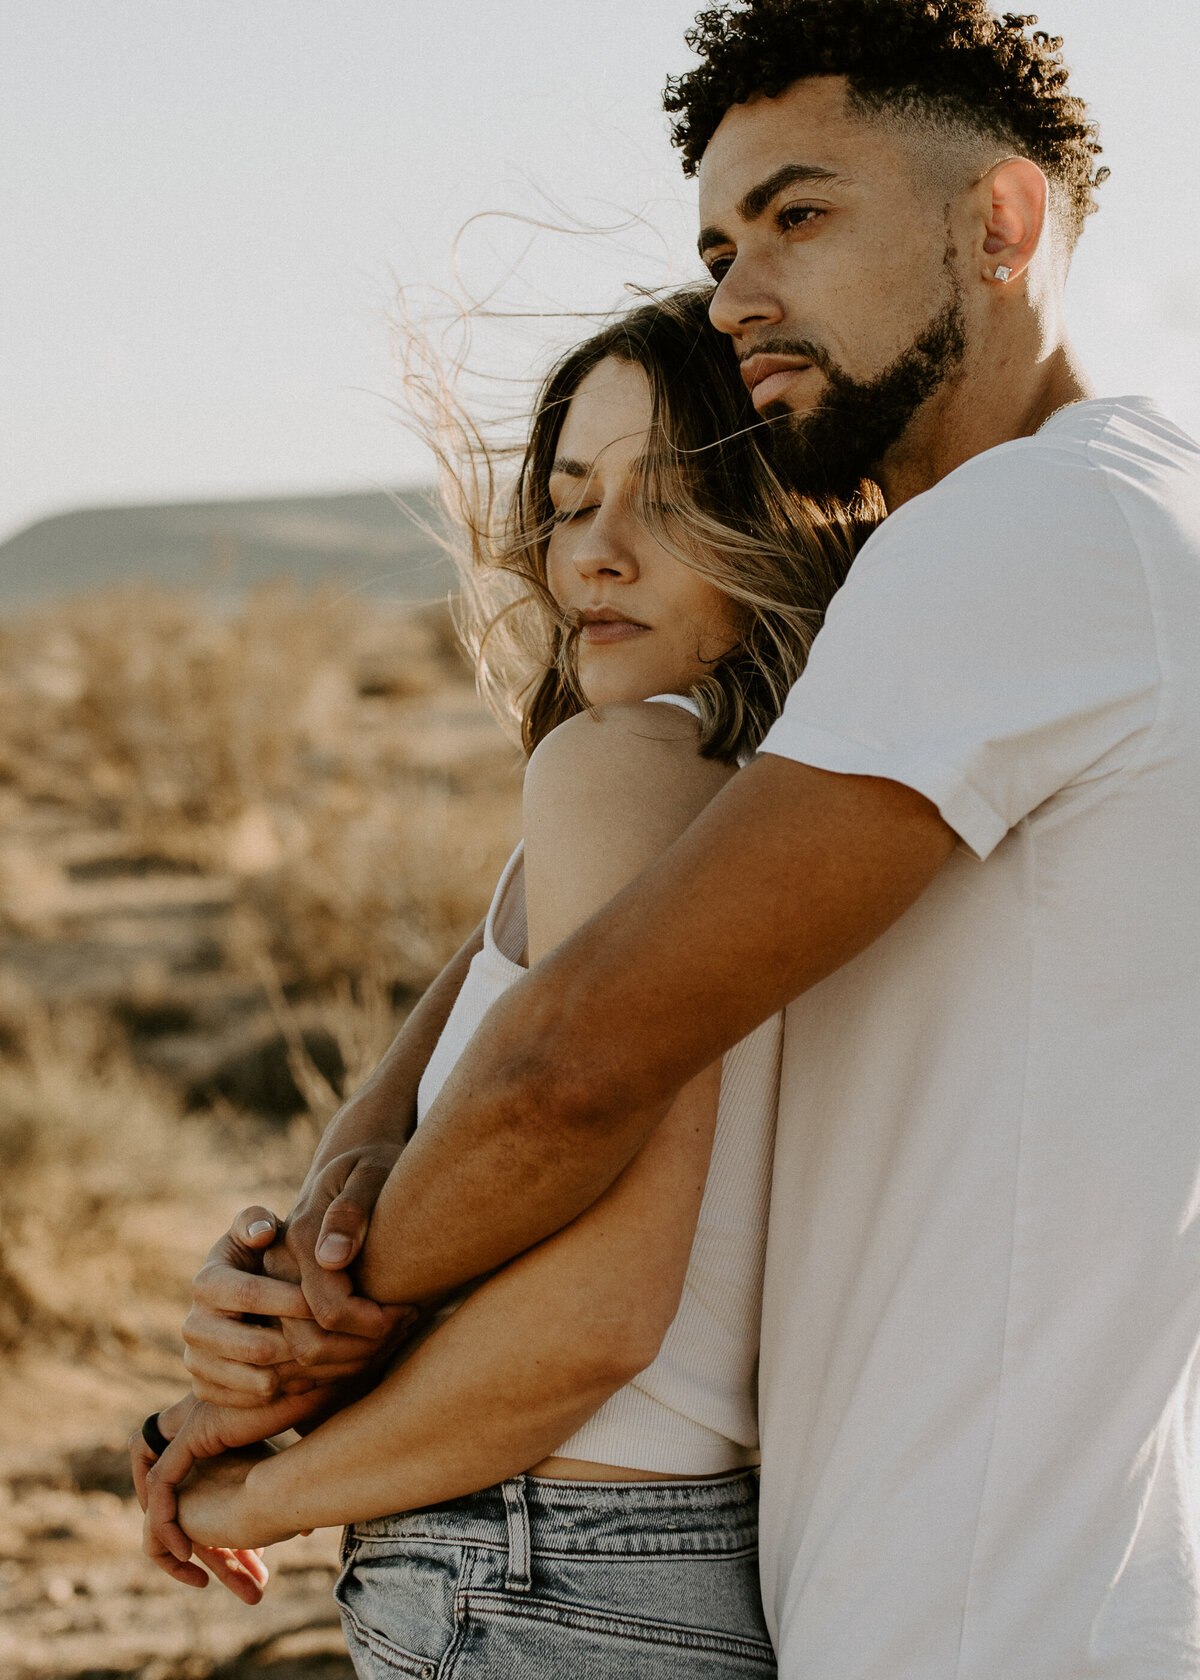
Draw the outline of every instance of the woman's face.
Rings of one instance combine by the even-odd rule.
[[[547,581],[554,598],[570,619],[583,625],[575,646],[579,681],[588,703],[638,700],[663,692],[684,693],[716,660],[735,646],[739,637],[737,604],[659,545],[634,516],[633,509],[653,405],[648,380],[639,367],[607,357],[585,377],[568,404],[548,485],[556,518],[547,553]]]

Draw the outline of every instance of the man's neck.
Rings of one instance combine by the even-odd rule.
[[[1041,362],[1022,368],[992,357],[986,366],[965,367],[923,409],[879,468],[878,477],[889,512],[926,490],[974,456],[1003,443],[1034,434],[1057,410],[1095,394],[1069,343],[1062,342]]]

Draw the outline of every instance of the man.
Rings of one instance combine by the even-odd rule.
[[[327,1330],[379,1335],[383,1321],[332,1269],[356,1254],[381,1181],[360,1273],[367,1291],[385,1253],[392,1298],[419,1302],[504,1261],[588,1207],[643,1143],[675,1090],[775,1009],[789,1002],[762,1345],[763,1587],[783,1674],[813,1680],[1159,1680],[1200,1670],[1200,1568],[1194,1462],[1200,1286],[1197,1004],[1200,999],[1200,659],[1192,629],[1200,604],[1200,452],[1145,401],[1094,402],[1063,333],[1062,296],[1071,251],[1092,201],[1096,140],[1050,41],[967,0],[758,0],[705,14],[692,38],[702,62],[668,93],[687,167],[700,173],[701,252],[717,283],[711,316],[732,341],[784,465],[843,489],[870,470],[892,513],[861,555],[765,748],[664,858],[498,1004],[415,1139],[396,1159],[412,1069],[455,976],[327,1143],[289,1238],[315,1312]],[[189,1356],[204,1393],[275,1392],[287,1376],[239,1364],[237,1310],[276,1311],[244,1218],[201,1282]],[[352,1358],[355,1345],[310,1333],[309,1368]]]

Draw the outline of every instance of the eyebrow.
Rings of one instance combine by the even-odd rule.
[[[548,477],[553,477],[560,474],[575,479],[584,480],[590,478],[595,470],[595,464],[585,462],[576,458],[560,456],[553,461]],[[644,471],[650,463],[651,456],[644,454],[636,458],[631,464],[633,471],[638,472]]]
[[[828,183],[841,179],[835,172],[818,165],[796,163],[783,166],[747,192],[737,207],[739,218],[748,223],[758,219],[780,193],[789,187],[798,184]],[[720,229],[710,225],[701,231],[698,241],[698,250],[701,258],[712,246],[729,242],[728,236]]]
[[[583,479],[588,477],[592,470],[590,465],[577,459],[569,457],[557,457],[552,465],[549,476],[553,476],[561,474],[572,478]]]

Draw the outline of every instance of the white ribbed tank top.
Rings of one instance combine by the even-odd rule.
[[[756,1381],[766,1229],[782,1041],[782,1015],[777,1015],[735,1046],[724,1058],[714,1146],[680,1306],[652,1365],[613,1396],[556,1451],[556,1455],[624,1467],[686,1475],[710,1475],[758,1461]],[[418,1088],[418,1122],[423,1119],[480,1022],[496,999],[525,972],[526,923],[522,842],[506,865],[488,912],[483,947],[473,961]],[[690,698],[664,694],[653,699],[698,711]]]

